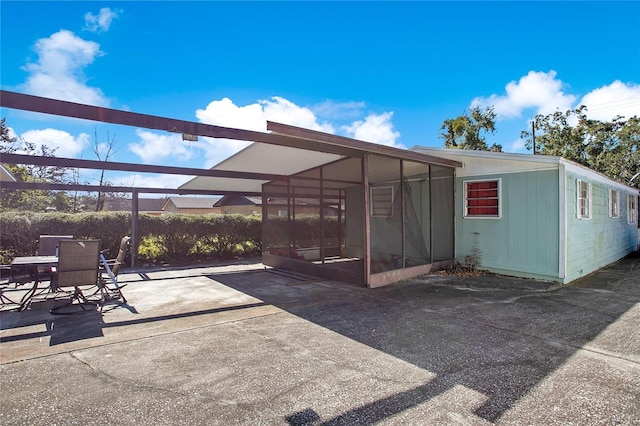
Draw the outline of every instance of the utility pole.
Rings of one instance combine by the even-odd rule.
[[[535,132],[535,117],[534,119],[531,124],[532,124],[532,141],[533,151],[533,155],[536,155],[536,151]]]

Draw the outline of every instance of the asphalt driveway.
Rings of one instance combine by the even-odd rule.
[[[494,276],[474,277],[428,276],[375,290],[267,270],[259,262],[202,268],[130,272],[120,275],[129,304],[107,306],[102,313],[95,311],[63,317],[47,313],[54,300],[35,302],[27,312],[0,312],[0,423],[5,424],[249,424],[253,425],[450,424],[640,424],[640,259],[636,255],[565,287],[532,281]]]

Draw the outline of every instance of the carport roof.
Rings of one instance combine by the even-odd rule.
[[[366,153],[383,155],[389,157],[452,167],[460,167],[461,163],[457,161],[357,140],[272,122],[268,122],[268,129],[280,136],[298,138],[301,146],[309,149],[256,142],[212,167],[211,170],[232,171],[290,176],[349,157],[362,157]],[[216,192],[261,193],[263,184],[269,180],[228,178],[222,177],[199,176],[178,187],[185,190],[210,190]],[[326,152],[321,150],[324,144]]]
[[[213,167],[212,170],[230,170],[247,172],[264,173],[283,175],[291,175],[325,164],[341,159],[346,157],[339,155],[305,150],[303,149],[257,143],[253,143],[244,149]],[[225,178],[218,177],[199,176],[180,186],[179,189],[196,190],[209,189],[235,192],[258,193],[262,192],[262,186],[267,180]]]
[[[168,173],[199,176],[179,187],[180,192],[201,190],[211,194],[243,193],[247,195],[261,193],[263,183],[273,180],[287,180],[291,175],[344,158],[361,158],[370,153],[387,157],[450,167],[462,167],[462,162],[416,152],[271,122],[266,123],[268,132],[244,130],[107,108],[0,90],[0,106],[10,108],[89,120],[198,136],[254,142],[249,147],[208,170],[95,161],[49,157],[40,157],[36,160],[45,165],[55,165],[103,170],[124,170],[140,172]],[[94,190],[85,185],[47,184],[46,188],[28,188],[29,183],[14,184],[15,188],[32,189]],[[31,156],[7,154],[15,162],[34,164]],[[148,189],[144,192],[161,192],[162,188]],[[261,174],[258,170],[270,171]]]

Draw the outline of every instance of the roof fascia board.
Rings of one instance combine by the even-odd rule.
[[[510,153],[486,151],[468,150],[461,149],[443,148],[431,147],[415,146],[410,149],[419,152],[425,151],[427,152],[431,152],[435,155],[442,154],[449,154],[462,157],[470,157],[494,159],[499,159],[515,161],[522,161],[546,163],[559,164],[560,158],[562,157],[552,156],[515,153]]]
[[[462,167],[462,163],[458,161],[442,158],[407,150],[344,137],[302,128],[275,122],[267,121],[267,129],[281,135],[299,138],[309,140],[321,141],[327,144],[359,150],[364,153],[368,153],[427,163],[436,164],[452,167]]]
[[[578,175],[622,190],[636,194],[640,193],[639,189],[614,180],[599,172],[593,170],[587,167],[566,159],[561,159],[561,164],[565,165],[565,170]]]

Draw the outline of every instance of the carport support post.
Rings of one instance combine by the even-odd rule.
[[[138,190],[134,189],[132,193],[132,204],[131,227],[131,267],[135,268],[137,263],[138,245],[139,238],[138,233],[138,213],[139,209],[138,196]]]
[[[404,172],[404,160],[400,159],[400,194],[401,204],[400,208],[401,222],[401,239],[402,243],[401,250],[401,262],[402,268],[406,268],[406,239],[405,200]]]
[[[362,159],[362,175],[364,207],[364,222],[363,226],[364,236],[363,242],[364,242],[364,283],[368,288],[370,281],[371,270],[370,235],[370,221],[369,190],[369,183],[368,179],[369,173],[369,167],[368,163],[369,155],[365,153]]]
[[[320,225],[320,253],[321,263],[324,264],[325,262],[325,251],[324,246],[325,248],[324,234],[325,230],[324,223],[324,203],[323,180],[323,168],[321,165],[319,169],[320,181]]]

